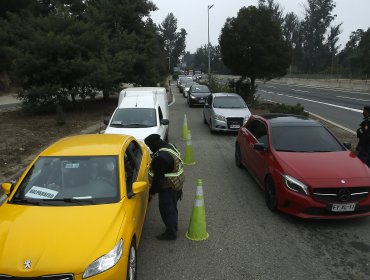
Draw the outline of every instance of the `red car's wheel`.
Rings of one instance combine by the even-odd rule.
[[[239,145],[237,142],[235,145],[235,162],[237,167],[242,168],[241,158],[241,154]]]
[[[273,212],[277,211],[277,193],[275,185],[273,179],[270,177],[266,179],[265,184],[265,201],[268,208]]]

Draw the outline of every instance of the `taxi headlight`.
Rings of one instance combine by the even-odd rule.
[[[195,99],[196,97],[194,95],[190,94],[189,93],[190,98]]]
[[[307,196],[309,195],[308,188],[307,186],[298,180],[288,175],[283,175],[284,186],[289,189],[293,191]]]
[[[226,118],[224,116],[220,115],[217,115],[217,114],[213,116],[215,120],[220,121],[226,122]]]
[[[119,260],[122,255],[123,251],[123,240],[121,239],[117,245],[108,253],[99,258],[89,265],[83,274],[83,278],[87,278],[95,275],[105,271],[113,267]]]

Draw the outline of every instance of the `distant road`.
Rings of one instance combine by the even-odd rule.
[[[295,105],[299,102],[305,109],[305,110],[318,115],[328,120],[338,124],[352,131],[355,131],[362,119],[362,110],[365,105],[370,105],[370,94],[356,91],[325,88],[301,85],[297,85],[274,82],[270,82],[264,83],[260,81],[257,81],[258,89],[257,93],[261,98],[275,102],[282,103],[289,105]],[[237,79],[237,76],[218,76],[217,79],[223,83],[227,82],[228,77]]]
[[[328,89],[294,85],[290,85],[274,83],[269,82],[265,84],[261,83],[258,84],[258,93],[261,98],[290,105],[295,105],[299,102],[308,111],[321,116],[327,119],[337,123],[351,130],[356,130],[362,119],[362,110],[365,105],[370,105],[370,94],[353,91],[333,89]]]
[[[16,98],[15,95],[16,94],[6,94],[8,95],[4,95],[0,96],[0,111],[1,111],[5,109],[12,109],[17,107],[20,106],[21,102],[21,101]]]

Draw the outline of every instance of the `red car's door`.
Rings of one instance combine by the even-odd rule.
[[[258,120],[254,120],[247,124],[246,137],[245,136],[246,142],[244,148],[245,152],[244,156],[245,162],[248,168],[256,178],[261,185],[263,185],[264,177],[268,170],[268,164],[269,160],[268,158],[270,153],[268,149],[266,150],[255,149],[254,146],[255,144],[260,143],[264,144],[267,149],[268,143],[267,126],[262,122]]]

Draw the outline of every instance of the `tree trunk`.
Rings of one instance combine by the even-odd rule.
[[[109,98],[109,91],[107,90],[103,90],[103,100],[108,100]]]

